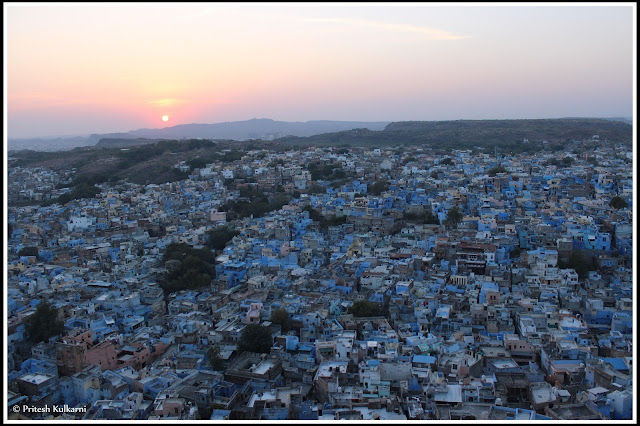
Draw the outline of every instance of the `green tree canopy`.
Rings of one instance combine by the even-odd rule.
[[[196,289],[209,285],[214,274],[215,255],[208,249],[195,249],[185,243],[171,243],[166,248],[162,259],[163,263],[167,268],[167,273],[164,275],[162,285],[165,294],[187,289]]]
[[[64,331],[64,322],[58,318],[58,310],[46,300],[42,300],[38,305],[35,312],[26,319],[25,324],[25,329],[29,335],[28,340],[34,344],[43,341],[47,343],[50,337],[62,334]]]
[[[501,166],[497,166],[492,168],[486,173],[490,176],[494,176],[499,173],[504,173],[508,171],[503,167]]]
[[[439,164],[444,165],[455,165],[455,163],[451,158],[447,157],[445,158],[439,162]]]
[[[29,246],[21,249],[18,253],[19,256],[37,256],[38,254],[38,247]]]
[[[457,206],[453,206],[447,213],[447,214],[446,218],[444,222],[447,227],[454,227],[459,223],[460,223],[463,217],[462,213],[458,210]]]
[[[280,308],[273,311],[270,318],[270,321],[275,324],[280,325],[283,333],[288,332],[291,328],[292,322],[288,312],[284,308]]]
[[[378,180],[369,188],[368,192],[373,195],[379,195],[385,191],[387,191],[389,187],[389,183],[388,181]]]
[[[558,263],[558,267],[563,269],[568,268],[574,269],[578,275],[580,279],[584,279],[588,277],[588,273],[593,270],[597,270],[597,266],[595,263],[595,259],[592,258],[583,251],[573,251],[569,258],[567,262],[559,261]]]
[[[314,183],[309,187],[308,192],[310,194],[321,194],[326,192],[326,189],[321,185]]]
[[[74,187],[74,188],[71,192],[63,194],[56,198],[47,200],[41,203],[42,206],[49,206],[56,203],[65,204],[73,200],[87,198],[92,198],[101,192],[100,188],[96,187],[95,185],[91,185],[84,183]]]
[[[364,300],[362,301],[357,301],[350,307],[349,311],[356,317],[363,317],[380,316],[382,315],[382,311],[381,307],[377,304],[369,301]]]
[[[233,151],[227,152],[222,156],[221,161],[224,162],[231,162],[241,160],[242,158],[245,154],[243,151],[231,150]]]
[[[319,162],[311,163],[308,165],[308,169],[311,174],[312,180],[316,181],[319,180],[333,180],[345,178],[347,173],[343,170],[341,165],[337,163],[326,164]]]
[[[311,205],[306,205],[303,209],[303,211],[308,211],[309,213],[309,218],[315,221],[321,221],[323,218],[322,214],[316,209],[310,206]]]
[[[261,192],[250,189],[242,188],[241,193],[245,197],[249,198],[249,201],[245,200],[229,201],[218,210],[227,212],[227,218],[231,220],[238,218],[242,218],[251,216],[256,217],[260,217],[269,212],[280,209],[289,202],[289,198],[286,194],[277,192],[270,197]],[[301,195],[298,193],[297,198]]]
[[[197,257],[204,261],[212,264],[215,260],[215,255],[210,250],[202,249],[196,249],[185,243],[171,243],[166,247],[163,255],[162,262],[165,263],[169,260],[177,260],[182,261],[191,256]]]
[[[621,197],[617,196],[615,196],[610,200],[609,205],[610,206],[617,210],[622,208],[626,208],[628,205],[625,200]]]
[[[212,369],[217,371],[224,370],[224,359],[221,358],[221,350],[219,344],[214,344],[207,352],[207,358]]]
[[[319,222],[319,226],[326,231],[329,226],[338,226],[347,223],[347,218],[345,215],[341,216],[330,216],[326,217],[321,214],[318,210],[308,205],[302,209],[309,212],[309,218],[315,221]]]
[[[239,235],[239,231],[231,229],[226,226],[221,226],[207,232],[208,240],[208,246],[216,250],[223,250],[226,246],[229,241],[235,236]]]
[[[187,160],[186,159],[186,164],[193,169],[198,169],[205,168],[207,164],[211,163],[213,161],[209,161],[212,159],[202,158],[195,158]]]
[[[430,206],[424,208],[422,212],[405,212],[403,215],[403,219],[408,222],[414,223],[429,224],[436,224],[436,225],[440,223],[438,219],[434,214]]]
[[[563,167],[567,167],[571,166],[574,162],[575,161],[572,157],[566,156],[560,160],[557,158],[553,158],[549,160],[542,164],[545,165],[552,165],[563,168]]]
[[[246,326],[242,333],[238,349],[241,351],[245,351],[261,353],[269,353],[273,343],[270,331],[268,327],[263,326],[256,324],[251,324]]]

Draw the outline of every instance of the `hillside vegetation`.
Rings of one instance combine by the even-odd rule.
[[[180,160],[194,168],[215,162],[231,162],[241,159],[247,150],[268,149],[280,152],[292,149],[302,149],[310,146],[329,147],[373,147],[419,145],[444,153],[449,152],[453,149],[469,149],[475,152],[517,153],[547,151],[553,152],[563,150],[570,141],[582,141],[584,149],[591,149],[608,142],[622,143],[630,146],[632,139],[632,126],[625,122],[596,119],[551,119],[547,120],[471,120],[449,121],[413,121],[390,123],[384,130],[374,131],[364,128],[304,137],[284,137],[272,141],[256,140],[243,141],[190,139],[186,140],[126,140],[110,139],[93,147],[77,148],[69,151],[45,152],[26,150],[9,152],[9,166],[41,166],[56,170],[76,168],[76,179],[80,178],[90,184],[108,181],[113,182],[124,180],[139,184],[162,183],[186,178],[189,174],[174,167]],[[121,141],[128,148],[122,148]]]
[[[632,125],[617,121],[594,119],[577,119],[504,120],[470,120],[448,121],[412,121],[391,123],[385,128],[384,132],[401,132],[414,137],[422,137],[433,143],[436,139],[446,142],[479,142],[483,144],[519,142],[523,140],[559,142],[570,140],[583,140],[588,139],[597,134],[601,140],[607,140],[630,143],[632,136]]]

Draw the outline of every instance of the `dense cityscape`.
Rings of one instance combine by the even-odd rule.
[[[312,147],[278,152],[257,147],[225,160],[199,164],[176,157],[173,167],[185,177],[172,182],[145,185],[125,181],[98,183],[96,193],[69,196],[76,169],[58,171],[42,166],[16,166],[9,155],[8,185],[7,370],[9,419],[142,420],[573,420],[631,419],[633,395],[632,147],[608,142],[589,152],[576,140],[560,151],[513,154],[454,150],[446,155],[425,147]]]

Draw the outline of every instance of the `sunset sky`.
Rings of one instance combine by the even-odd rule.
[[[635,104],[635,3],[542,4],[527,6],[499,4],[476,6],[466,4],[434,6],[426,3],[388,4],[319,4],[123,3],[59,4],[4,3],[6,136],[16,138],[115,132],[192,123],[213,123],[263,118],[287,121],[328,120],[381,121],[586,117],[632,117]]]

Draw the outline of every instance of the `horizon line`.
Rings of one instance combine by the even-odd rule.
[[[402,122],[436,122],[459,121],[493,121],[538,120],[589,119],[616,120],[629,120],[632,126],[634,122],[632,115],[628,116],[612,116],[608,117],[588,116],[573,116],[557,117],[535,118],[490,118],[482,119],[464,118],[452,119],[430,120],[374,120],[370,121],[362,120],[342,120],[320,119],[314,119],[303,121],[292,121],[280,120],[269,118],[253,118],[242,120],[214,122],[215,123],[184,123],[171,126],[155,128],[139,128],[126,131],[113,131],[102,133],[82,133],[44,136],[29,136],[11,137],[7,135],[6,140],[47,139],[75,138],[90,137],[94,135],[116,134],[118,133],[125,134],[145,130],[160,130],[176,128],[180,126],[201,125],[210,125],[245,122],[255,120],[267,120],[284,123],[301,123],[318,122],[322,121],[327,122],[349,122],[372,123],[389,123],[387,124]]]

